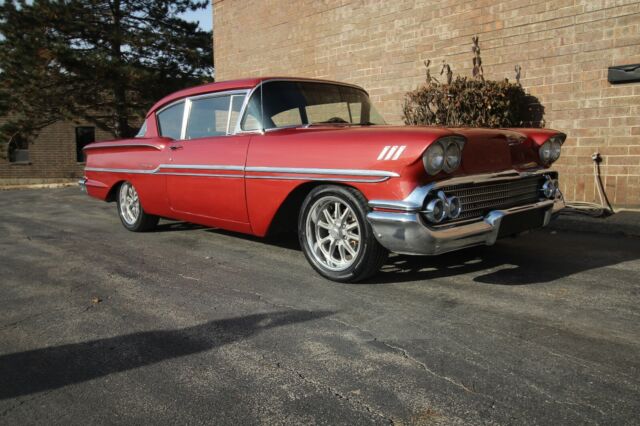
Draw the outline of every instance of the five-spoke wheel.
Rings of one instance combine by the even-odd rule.
[[[314,268],[325,277],[338,281],[356,281],[361,280],[375,273],[386,260],[387,252],[376,240],[370,226],[366,221],[367,204],[361,193],[352,188],[330,185],[318,187],[311,191],[305,200],[300,213],[299,226],[300,242],[306,257]]]

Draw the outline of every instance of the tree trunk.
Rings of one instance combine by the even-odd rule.
[[[114,84],[112,88],[115,109],[114,118],[114,128],[116,137],[121,138],[129,137],[131,132],[128,122],[128,113],[127,102],[124,78],[121,73],[123,63],[121,47],[122,42],[121,33],[121,22],[120,0],[114,0],[112,4],[113,22],[114,26],[113,31],[112,51],[113,59],[116,64],[116,74],[113,80]]]

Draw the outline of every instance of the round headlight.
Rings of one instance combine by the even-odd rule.
[[[442,144],[436,142],[431,145],[427,150],[423,157],[423,161],[426,172],[431,175],[435,175],[441,171],[443,167],[445,154]]]
[[[427,219],[431,222],[435,223],[439,223],[445,218],[447,214],[444,201],[440,198],[436,198],[429,201],[425,209]]]
[[[539,153],[540,159],[543,164],[548,164],[553,161],[552,158],[552,145],[551,141],[546,141],[539,149]]]
[[[461,158],[461,149],[457,143],[450,143],[446,149],[444,164],[443,169],[449,173],[455,170],[460,166]]]
[[[551,143],[551,161],[556,161],[560,157],[562,145],[560,141],[556,140],[552,140]]]

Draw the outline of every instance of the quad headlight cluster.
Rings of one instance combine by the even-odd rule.
[[[436,197],[427,202],[425,209],[425,215],[428,220],[433,223],[439,223],[446,219],[455,219],[459,217],[462,208],[460,200],[457,197],[453,196],[448,197],[443,191],[439,191]]]
[[[552,137],[548,139],[545,143],[540,146],[539,151],[539,155],[541,162],[545,165],[549,165],[554,162],[560,157],[561,153],[562,144],[563,144],[566,136],[564,134],[560,134]]]
[[[541,191],[546,198],[551,199],[555,199],[559,192],[559,188],[557,179],[554,179],[548,176],[547,179],[543,185]]]
[[[424,167],[429,175],[435,175],[443,171],[450,173],[454,171],[460,166],[462,157],[462,150],[466,141],[463,137],[455,136],[447,136],[436,141],[426,150],[423,156],[423,161]]]

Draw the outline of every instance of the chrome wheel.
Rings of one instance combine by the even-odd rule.
[[[125,223],[132,226],[136,224],[140,215],[140,204],[138,195],[133,185],[128,182],[124,182],[119,189],[119,208],[121,217]]]
[[[357,259],[361,246],[361,225],[356,215],[350,206],[341,199],[334,196],[327,196],[316,201],[311,208],[306,218],[306,242],[315,260],[325,268],[334,271],[341,271],[350,267]]]

